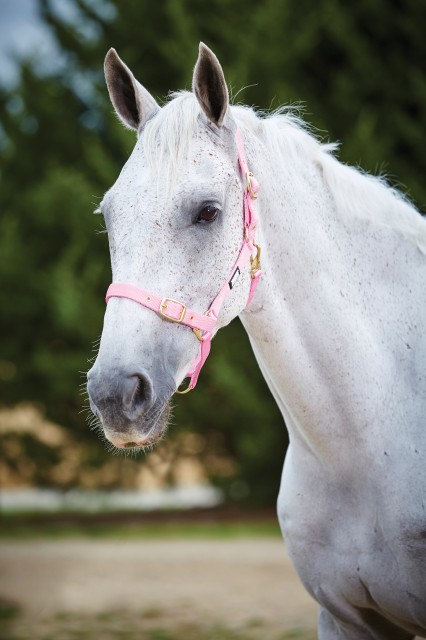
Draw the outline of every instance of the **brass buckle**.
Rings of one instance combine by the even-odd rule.
[[[163,298],[161,302],[159,312],[162,317],[169,321],[177,323],[181,323],[185,317],[186,311],[186,306],[182,303],[173,299],[169,298]],[[167,309],[167,302],[171,302],[180,305],[182,309],[178,318],[177,319],[171,316],[164,311]]]
[[[260,270],[261,268],[260,258],[261,252],[261,248],[257,244],[253,242],[254,247],[256,248],[257,252],[255,256],[250,256],[251,272],[251,278],[254,279],[256,275],[256,272]]]
[[[254,177],[253,173],[249,171],[248,171],[246,175],[246,180],[247,188],[252,199],[256,199],[257,198],[257,194],[253,192],[252,187],[251,178]]]

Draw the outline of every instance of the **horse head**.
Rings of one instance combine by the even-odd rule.
[[[192,92],[178,93],[162,109],[111,48],[105,61],[105,76],[111,100],[119,119],[138,136],[134,149],[113,187],[104,196],[100,209],[104,217],[109,239],[113,283],[125,283],[146,293],[146,306],[126,297],[112,296],[108,302],[98,356],[88,375],[88,388],[91,408],[101,421],[106,438],[118,448],[135,448],[152,444],[163,434],[167,425],[170,399],[190,370],[199,353],[200,343],[190,321],[197,314],[203,316],[226,283],[240,250],[244,232],[244,186],[238,164],[237,127],[230,110],[227,87],[222,69],[215,55],[201,43],[199,55],[194,71]],[[227,324],[243,310],[247,303],[251,280],[249,267],[237,268],[229,285],[233,294],[227,296],[208,336],[210,340],[219,328]],[[161,301],[159,308],[149,307],[150,301],[158,296]],[[198,337],[202,339],[205,334],[198,329]],[[185,313],[188,324],[181,322]]]

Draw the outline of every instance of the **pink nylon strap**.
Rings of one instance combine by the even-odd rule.
[[[113,283],[109,286],[106,296],[106,303],[113,297],[122,297],[130,299],[158,313],[163,319],[182,324],[192,328],[201,344],[200,352],[186,376],[190,378],[189,388],[179,393],[185,393],[195,387],[200,372],[210,352],[212,335],[219,313],[224,301],[229,295],[237,278],[248,261],[251,260],[251,285],[247,305],[251,302],[261,275],[259,256],[261,251],[255,243],[255,234],[257,222],[257,217],[254,204],[259,188],[259,184],[249,170],[246,159],[242,134],[237,129],[236,136],[239,166],[246,183],[243,200],[244,204],[244,222],[243,243],[239,254],[228,279],[223,286],[205,314],[201,314],[186,308],[184,304],[170,298],[162,298],[135,285],[124,283]]]
[[[244,207],[245,241],[251,252],[251,259],[257,259],[257,267],[251,269],[251,283],[247,306],[249,305],[253,297],[258,283],[261,276],[260,261],[260,249],[255,243],[255,233],[258,221],[254,201],[257,197],[260,185],[249,170],[245,154],[244,143],[241,131],[238,129],[236,133],[236,139],[238,151],[238,159],[241,171],[247,182],[246,189],[244,195]]]
[[[109,287],[106,296],[106,303],[112,297],[118,297],[129,298],[150,309],[158,313],[166,320],[177,322],[198,330],[211,332],[215,326],[216,320],[189,309],[183,304],[170,298],[162,298],[150,292],[144,290],[132,284],[118,283],[112,283]]]

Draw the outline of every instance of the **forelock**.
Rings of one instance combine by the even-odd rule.
[[[174,179],[183,161],[187,156],[195,133],[201,126],[200,115],[201,111],[198,102],[193,93],[184,91],[170,94],[170,99],[156,115],[146,125],[142,133],[143,149],[148,165],[155,174],[164,173],[168,174],[169,178]]]

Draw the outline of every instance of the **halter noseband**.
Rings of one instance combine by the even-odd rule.
[[[238,159],[240,170],[246,181],[244,196],[244,225],[243,242],[237,259],[232,269],[229,277],[208,309],[203,315],[189,309],[182,303],[171,298],[161,297],[131,284],[121,283],[113,283],[109,286],[106,296],[106,303],[113,297],[122,297],[130,299],[156,312],[165,320],[182,324],[191,328],[200,342],[200,353],[194,361],[190,370],[185,377],[191,378],[188,387],[184,390],[176,392],[184,395],[196,386],[199,374],[210,352],[212,334],[223,303],[233,288],[243,268],[250,258],[251,268],[251,285],[247,305],[250,303],[261,275],[260,262],[260,248],[255,242],[255,234],[257,219],[254,203],[260,186],[248,168],[245,155],[243,138],[239,128],[235,135],[238,151]]]

